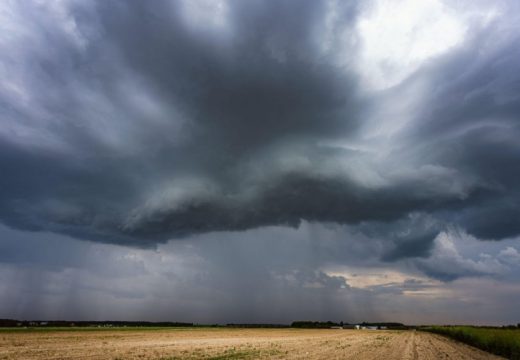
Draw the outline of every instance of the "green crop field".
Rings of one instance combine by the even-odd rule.
[[[487,327],[457,326],[434,326],[421,329],[423,330],[444,335],[492,353],[511,359],[520,359],[520,329],[497,328]]]

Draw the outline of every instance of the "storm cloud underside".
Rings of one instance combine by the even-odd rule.
[[[152,264],[154,252],[179,252],[195,263],[177,258],[176,272],[194,265],[193,273],[214,274],[215,278],[173,279],[188,299],[202,297],[203,289],[223,286],[231,295],[248,288],[250,279],[265,290],[264,302],[246,299],[257,310],[226,308],[222,317],[200,316],[200,320],[289,320],[284,305],[273,316],[264,307],[278,298],[300,299],[304,290],[309,299],[294,316],[320,317],[341,313],[344,302],[364,304],[370,285],[353,286],[347,273],[390,268],[399,274],[391,286],[370,288],[381,296],[441,289],[440,283],[484,278],[488,281],[513,281],[519,268],[517,239],[520,234],[520,35],[520,9],[514,1],[446,3],[432,0],[416,6],[411,1],[176,1],[145,2],[65,1],[51,3],[9,2],[0,5],[0,170],[0,232],[5,280],[14,268],[31,264],[49,271],[80,271],[73,262],[57,265],[59,256],[43,251],[36,238],[63,250],[63,257],[83,246],[139,254]],[[257,261],[242,263],[241,257],[255,257],[251,251],[262,254]],[[161,318],[158,314],[143,313],[143,318]],[[208,315],[223,310],[217,307],[206,310]],[[315,303],[330,311],[316,312]],[[368,317],[377,307],[363,309]],[[155,268],[138,276],[163,271]],[[89,268],[106,266],[87,262]],[[224,293],[217,303],[229,301]]]

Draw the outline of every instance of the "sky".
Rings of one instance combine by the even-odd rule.
[[[520,322],[520,5],[516,0],[385,0],[339,1],[293,0],[21,1],[0,1],[0,318],[37,319],[183,321],[201,323],[289,323],[295,320],[336,321],[397,321],[410,324],[515,324]]]

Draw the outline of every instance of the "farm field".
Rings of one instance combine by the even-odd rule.
[[[407,331],[312,329],[261,329],[193,328],[169,329],[130,329],[74,330],[0,331],[0,359],[180,359],[311,359],[448,359],[499,359],[501,358],[439,335],[425,332]]]

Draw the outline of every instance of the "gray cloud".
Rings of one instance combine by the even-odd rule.
[[[431,277],[446,281],[451,281],[458,278],[463,277],[495,276],[502,275],[510,270],[507,261],[502,260],[503,256],[502,254],[506,249],[502,250],[498,255],[493,255],[483,252],[474,257],[464,257],[457,248],[454,238],[462,235],[451,232],[442,232],[436,238],[434,242],[434,248],[430,257],[417,260],[416,264],[422,271]],[[508,250],[513,254],[516,249]]]
[[[258,3],[226,2],[221,9],[179,1],[149,4],[124,2],[47,5],[29,3],[2,5],[12,7],[7,23],[13,36],[2,42],[3,85],[0,92],[0,110],[6,125],[1,134],[0,218],[3,223],[19,229],[57,232],[88,240],[145,246],[192,234],[228,230],[243,230],[272,225],[298,226],[302,220],[346,224],[361,224],[359,230],[369,234],[381,226],[398,227],[410,213],[428,213],[443,222],[459,224],[477,237],[500,239],[519,235],[517,182],[519,178],[517,61],[518,35],[511,14],[485,24],[477,19],[469,22],[464,43],[430,61],[394,88],[376,92],[365,91],[355,64],[362,45],[356,22],[371,8],[353,4],[333,6],[325,2],[266,2]],[[386,260],[428,254],[439,227],[402,242]],[[382,121],[392,129],[386,137],[375,132]],[[502,8],[510,11],[515,5],[503,1]],[[399,94],[409,94],[408,105]]]
[[[387,17],[371,19],[380,2],[289,1],[180,1],[0,3],[0,191],[0,317],[103,319],[142,319],[211,322],[288,322],[298,319],[361,321],[461,322],[504,323],[517,313],[514,300],[518,297],[520,215],[519,80],[519,8],[513,1],[448,3],[424,2],[429,17],[418,20],[413,32],[422,45],[403,49],[383,43],[371,44],[365,28],[387,29]],[[456,24],[442,29],[458,40],[438,50],[445,38],[420,36],[441,33],[436,26],[437,17]],[[395,15],[407,17],[405,3]],[[400,45],[412,41],[398,33]]]

